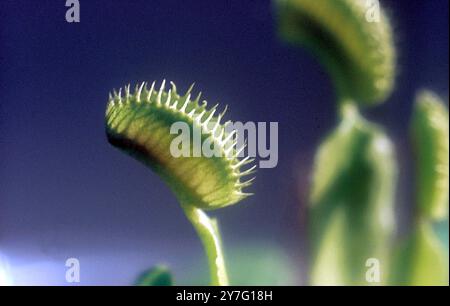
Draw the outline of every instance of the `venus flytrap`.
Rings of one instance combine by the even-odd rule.
[[[418,94],[416,101],[411,124],[411,138],[416,158],[417,190],[417,201],[419,214],[427,219],[437,221],[448,218],[449,180],[449,123],[448,112],[441,99],[434,94],[428,91],[423,91]]]
[[[369,22],[366,17],[368,9],[366,0],[276,0],[279,18],[279,30],[281,35],[285,40],[299,44],[311,50],[313,54],[317,56],[330,74],[334,83],[338,97],[342,100],[349,98],[359,105],[371,105],[383,102],[390,94],[394,86],[396,55],[391,27],[389,21],[381,7],[379,14],[379,22]]]
[[[110,143],[143,163],[160,176],[168,185],[175,194],[187,217],[196,230],[203,244],[209,263],[212,285],[227,285],[228,281],[219,231],[215,220],[208,217],[203,210],[212,210],[234,204],[249,196],[243,189],[251,184],[252,180],[242,180],[254,172],[255,166],[248,168],[248,164],[252,163],[252,159],[246,158],[239,160],[237,155],[244,147],[236,149],[236,141],[225,131],[226,123],[221,123],[225,112],[217,113],[217,105],[208,109],[206,101],[200,101],[201,93],[193,100],[191,95],[192,87],[183,95],[178,94],[175,84],[171,83],[171,88],[166,90],[164,80],[159,89],[155,89],[155,81],[150,87],[145,82],[136,87],[132,94],[129,85],[110,96],[106,112],[106,133]],[[201,141],[210,140],[222,154],[207,157],[203,156],[197,157],[189,153],[189,157],[181,156],[176,157],[171,154],[171,145],[176,136],[170,132],[172,126],[178,122],[188,123],[191,129],[202,129]]]
[[[365,276],[367,259],[376,258],[384,269],[388,263],[388,252],[394,232],[394,195],[397,173],[397,168],[392,145],[381,129],[363,118],[358,108],[382,103],[390,94],[394,85],[396,55],[390,23],[382,10],[379,15],[379,22],[369,22],[366,17],[368,9],[364,0],[277,0],[280,33],[287,41],[300,44],[316,55],[330,74],[336,91],[339,119],[338,127],[326,139],[319,148],[315,161],[311,200],[310,230],[311,250],[310,283],[322,285],[357,285],[368,284]]]
[[[325,140],[320,146],[314,165],[313,187],[311,195],[310,223],[311,253],[310,282],[314,285],[340,285],[347,284],[362,285],[367,284],[364,273],[366,259],[375,258],[384,266],[388,263],[389,249],[394,228],[393,211],[393,190],[397,177],[397,170],[392,145],[379,128],[363,119],[354,106],[347,106],[339,126]]]
[[[396,258],[392,267],[391,285],[448,285],[448,258],[444,248],[433,229],[433,222],[440,221],[448,218],[449,180],[449,124],[448,111],[440,99],[432,93],[427,91],[422,91],[417,97],[411,123],[411,135],[416,161],[416,180],[417,200],[415,214],[412,227],[412,232],[396,251]]]

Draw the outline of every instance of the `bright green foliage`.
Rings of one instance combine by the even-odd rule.
[[[222,244],[216,219],[211,219],[200,209],[188,204],[182,204],[185,214],[196,230],[201,240],[207,256],[209,267],[210,265],[210,276],[212,285],[228,285],[228,277],[224,260]]]
[[[227,266],[230,276],[230,285],[235,286],[268,286],[291,285],[297,284],[301,281],[301,277],[297,269],[293,269],[296,265],[296,258],[279,244],[271,242],[269,239],[258,241],[250,240],[237,245],[228,245],[226,255],[228,265]],[[207,284],[207,276],[199,266],[200,262],[187,266],[183,277],[177,278],[177,284],[184,285],[200,284],[201,285]]]
[[[235,143],[225,132],[225,126],[221,123],[224,113],[215,116],[217,106],[208,110],[206,100],[200,106],[200,96],[191,102],[190,89],[184,96],[179,96],[174,85],[166,93],[163,82],[159,90],[154,89],[155,82],[149,90],[144,82],[132,95],[128,86],[125,90],[125,97],[121,96],[121,91],[110,98],[106,113],[106,130],[109,142],[140,161],[157,173],[165,180],[182,203],[190,203],[202,209],[215,209],[233,204],[250,195],[242,192],[242,188],[248,186],[250,182],[240,182],[241,178],[252,173],[253,168],[248,171],[240,171],[241,167],[250,161],[240,162],[236,156]],[[213,140],[216,148],[222,152],[222,157],[196,157],[191,147],[190,157],[173,157],[169,148],[172,142],[178,135],[170,133],[171,125],[177,122],[186,122],[190,128],[190,135],[193,135],[195,128],[203,131],[202,142],[208,139]]]
[[[407,239],[396,252],[396,259],[392,267],[393,272],[391,283],[395,285],[448,285],[448,255],[432,225],[437,221],[448,219],[449,176],[449,128],[448,111],[440,99],[432,93],[427,91],[423,91],[418,94],[411,123],[412,139],[416,161],[416,181],[417,203],[412,228],[412,232]]]
[[[374,104],[382,102],[387,98],[393,89],[396,67],[396,56],[391,27],[388,19],[379,7],[367,7],[366,1],[356,0],[276,0],[279,18],[279,30],[283,38],[288,41],[301,44],[311,50],[321,61],[326,67],[331,75],[339,96],[349,98],[361,104]]]
[[[435,95],[427,91],[423,91],[417,97],[411,125],[413,147],[416,158],[417,191],[418,203],[420,210],[420,215],[433,220],[441,220],[448,217],[449,194],[449,124],[448,111],[440,99]]]
[[[146,83],[136,86],[134,93],[130,93],[130,86],[125,87],[122,97],[122,89],[110,96],[106,112],[106,133],[110,143],[143,163],[159,175],[170,187],[177,197],[187,217],[194,227],[202,241],[210,267],[212,285],[227,285],[228,281],[218,227],[215,220],[209,218],[202,209],[212,210],[234,204],[248,196],[242,189],[250,185],[253,179],[243,182],[242,177],[252,174],[256,166],[242,171],[242,167],[253,161],[248,158],[238,160],[238,155],[243,148],[237,150],[233,132],[226,133],[226,124],[221,123],[225,112],[216,115],[217,105],[207,110],[207,101],[200,102],[200,95],[191,101],[191,87],[185,95],[179,96],[175,84],[171,83],[171,88],[165,92],[165,81],[163,81],[159,90],[155,90],[155,81],[149,89]],[[197,130],[201,132],[201,144],[208,142],[215,152],[221,153],[208,157],[200,153],[196,154],[193,138],[188,139],[189,149],[188,156],[174,156],[170,147],[176,139],[184,136],[170,133],[174,123],[186,123],[189,128],[189,135],[193,135]]]
[[[396,67],[396,55],[390,23],[379,5],[367,6],[367,1],[353,0],[277,0],[280,33],[288,41],[301,44],[312,51],[326,67],[336,87],[341,121],[336,130],[320,146],[315,162],[311,201],[310,219],[311,255],[312,261],[310,279],[312,284],[325,285],[366,285],[367,259],[376,258],[381,266],[381,281],[386,283],[389,252],[394,234],[394,194],[397,177],[397,167],[391,142],[378,127],[366,121],[359,113],[358,106],[371,105],[383,102],[393,90]]]
[[[359,0],[276,0],[278,12],[280,34],[288,41],[301,44],[312,51],[326,67],[336,87],[341,119],[340,125],[322,144],[316,157],[311,198],[310,232],[312,253],[311,284],[358,285],[367,284],[365,277],[367,259],[374,258],[380,261],[382,283],[405,284],[448,284],[448,259],[432,228],[433,222],[448,219],[449,175],[449,129],[448,112],[438,97],[429,92],[423,92],[418,96],[411,126],[414,150],[417,164],[417,209],[411,235],[396,253],[396,260],[391,264],[388,259],[394,232],[394,220],[393,207],[397,168],[390,142],[377,127],[364,120],[359,114],[357,107],[383,102],[393,90],[396,67],[396,55],[390,23],[378,3]]]
[[[362,118],[354,107],[347,105],[340,125],[320,146],[315,163],[311,201],[311,213],[309,217],[312,246],[311,283],[315,285],[367,285],[366,277],[366,259],[377,258],[383,268],[388,262],[388,253],[394,229],[393,203],[397,172],[392,145],[377,126],[369,123]]]
[[[138,277],[135,283],[136,286],[169,286],[173,285],[173,279],[169,269],[165,266],[156,266],[144,272]]]
[[[429,222],[422,220],[418,223],[410,236],[401,246],[396,253],[392,268],[393,273],[392,278],[391,285],[415,286],[448,286],[449,274],[448,258],[444,248],[432,228]]]

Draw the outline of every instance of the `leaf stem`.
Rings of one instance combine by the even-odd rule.
[[[221,242],[220,234],[215,220],[208,217],[204,211],[192,205],[182,203],[182,207],[187,217],[194,227],[201,240],[207,257],[210,270],[211,285],[216,286],[228,286],[228,280]]]
[[[338,97],[338,110],[339,118],[345,118],[349,116],[349,115],[354,116],[358,116],[359,113],[358,108],[356,104],[352,99],[342,97]]]

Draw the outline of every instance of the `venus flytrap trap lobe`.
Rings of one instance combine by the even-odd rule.
[[[391,285],[448,285],[449,278],[448,271],[448,257],[444,248],[433,229],[433,222],[448,219],[449,191],[449,124],[448,111],[439,97],[428,91],[422,91],[417,96],[411,123],[411,136],[416,162],[416,186],[417,200],[411,234],[407,238],[396,251],[394,264],[392,268]]]
[[[448,259],[432,228],[433,221],[448,218],[449,150],[448,112],[436,96],[426,91],[419,95],[412,122],[412,134],[417,166],[417,205],[411,233],[405,243],[401,245],[393,262],[389,253],[394,231],[394,221],[393,208],[397,169],[392,144],[378,127],[370,123],[361,116],[357,107],[381,103],[388,97],[394,86],[396,54],[391,27],[382,9],[372,1],[360,0],[276,0],[278,6],[279,28],[282,35],[287,41],[299,43],[313,51],[325,66],[330,74],[337,93],[340,122],[336,130],[322,143],[316,156],[311,199],[311,221],[312,260],[310,279],[312,284],[359,285],[371,283],[364,261],[370,258],[380,262],[380,279],[381,284],[408,285],[448,285]],[[371,15],[373,9],[379,10],[379,20],[374,21]]]
[[[236,145],[234,140],[229,138],[225,130],[225,125],[221,123],[224,113],[215,116],[217,105],[208,111],[206,101],[200,104],[200,95],[191,101],[191,89],[183,96],[179,96],[173,83],[172,88],[165,92],[165,82],[163,81],[159,90],[154,90],[154,83],[148,90],[145,82],[136,88],[135,92],[131,95],[129,86],[126,87],[124,97],[121,96],[122,90],[111,96],[106,115],[106,125],[108,140],[113,144],[138,159],[160,175],[176,193],[182,203],[190,202],[203,209],[213,209],[230,205],[252,194],[243,192],[243,188],[249,185],[248,181],[243,182],[240,178],[254,173],[255,166],[243,171],[242,167],[252,162],[252,159],[239,160],[236,154],[225,154]],[[174,158],[171,154],[170,145],[175,136],[170,133],[170,127],[177,122],[184,122],[203,131],[202,140],[208,138],[213,140],[223,153],[221,157],[213,156],[209,158],[197,158],[195,154],[190,154],[191,157],[182,157]],[[214,128],[209,128],[211,122]]]
[[[314,52],[330,74],[336,91],[338,112],[340,121],[337,128],[320,146],[315,160],[310,212],[311,246],[312,260],[310,278],[311,284],[346,285],[366,285],[366,259],[377,258],[386,267],[388,256],[387,252],[394,232],[393,204],[397,170],[392,144],[381,129],[363,118],[358,107],[379,104],[389,96],[393,88],[396,68],[396,54],[389,21],[380,8],[380,22],[370,22],[367,17],[368,12],[367,1],[361,0],[276,0],[279,18],[279,29],[282,37],[288,41],[300,44]]]
[[[394,85],[396,53],[393,44],[393,37],[390,24],[384,12],[380,10],[380,22],[369,22],[366,17],[368,9],[366,0],[276,0],[279,18],[279,30],[282,37],[288,41],[301,44],[313,52],[325,66],[331,75],[340,101],[345,101],[349,99],[361,105],[371,105],[383,102],[390,94]]]
[[[448,111],[445,107],[440,98],[431,92],[427,91],[421,91],[417,96],[411,124],[411,130],[412,142],[417,162],[417,190],[418,206],[421,211],[421,215],[432,220],[440,220],[445,219],[448,215],[449,185],[449,124]]]
[[[155,90],[155,81],[150,87],[146,82],[137,86],[132,94],[129,85],[110,96],[106,112],[106,133],[110,143],[143,163],[159,175],[167,183],[178,199],[187,217],[193,225],[201,239],[208,258],[212,285],[227,285],[228,282],[218,228],[215,220],[210,219],[202,210],[211,210],[231,205],[251,195],[242,190],[250,185],[253,179],[243,181],[243,177],[253,174],[256,167],[246,166],[254,160],[247,158],[239,160],[237,156],[245,147],[236,150],[236,143],[226,131],[226,123],[221,123],[225,112],[217,114],[217,105],[207,110],[207,101],[200,103],[201,93],[195,99],[191,99],[192,86],[183,96],[179,95],[175,84],[171,83],[171,88],[166,91],[164,80],[159,90]],[[186,122],[192,129],[197,128],[202,130],[202,140],[210,139],[223,154],[219,157],[195,157],[193,153],[188,156],[174,157],[171,153],[170,146],[176,135],[170,134],[170,127],[177,122]]]

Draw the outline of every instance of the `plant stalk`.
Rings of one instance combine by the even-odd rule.
[[[182,204],[182,207],[187,217],[194,227],[203,245],[208,261],[210,271],[211,285],[216,286],[225,286],[229,285],[221,243],[220,233],[215,220],[208,217],[204,211],[192,205],[186,204]]]
[[[352,99],[347,98],[344,96],[338,98],[338,104],[337,102],[338,108],[338,115],[340,119],[346,118],[350,115],[354,116],[358,116],[359,114],[358,106],[356,104]]]

